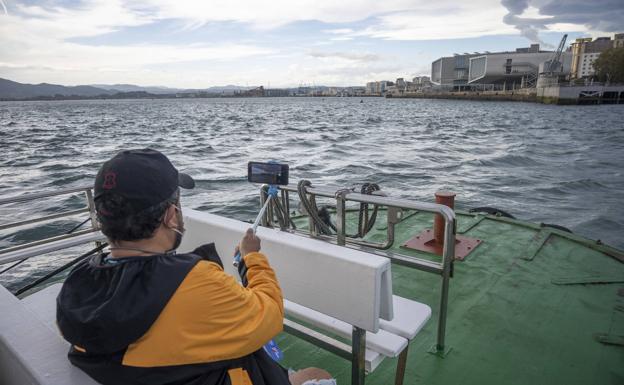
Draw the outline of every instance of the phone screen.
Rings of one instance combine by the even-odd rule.
[[[255,162],[248,162],[248,181],[254,183],[260,183],[276,185],[288,185],[288,179],[289,169],[288,164]]]

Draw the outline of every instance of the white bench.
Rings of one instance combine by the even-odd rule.
[[[352,384],[363,384],[365,371],[372,372],[385,357],[400,357],[397,367],[396,383],[402,384],[404,374],[409,340],[414,338],[430,317],[431,309],[427,306],[411,300],[392,295],[390,263],[386,258],[268,228],[259,228],[258,233],[262,240],[262,246],[276,272],[285,297],[285,308],[288,318],[284,322],[286,331],[316,344],[352,361]],[[20,301],[0,286],[0,352],[0,384],[96,384],[86,374],[71,365],[67,359],[68,344],[61,338],[55,324],[56,298],[61,285],[55,284]],[[201,244],[214,240],[227,272],[238,276],[230,260],[235,245],[249,224],[201,212],[185,209],[185,217],[187,232],[180,250],[191,250]],[[351,340],[351,346],[326,336],[323,331]],[[318,329],[313,330],[293,320],[302,321]]]
[[[0,384],[11,385],[15,384],[58,385],[98,385],[87,374],[72,365],[66,357],[70,346],[60,335],[55,325],[56,296],[62,284],[56,284],[21,301],[0,285]]]
[[[305,339],[352,361],[352,384],[364,384],[364,372],[372,372],[380,364],[384,357],[399,357],[395,383],[402,384],[406,363],[408,345],[430,318],[431,310],[429,306],[404,298],[392,295],[391,260],[377,255],[339,246],[274,229],[258,228],[258,235],[262,240],[262,247],[277,275],[285,299],[284,304],[287,317],[284,321],[285,330],[291,334]],[[191,250],[203,243],[217,240],[216,248],[223,261],[225,270],[235,276],[239,275],[231,262],[234,247],[250,224],[198,211],[184,209],[187,231],[180,250]],[[351,341],[351,346],[328,336],[322,332],[333,334]],[[301,325],[298,320],[308,324],[317,330]]]

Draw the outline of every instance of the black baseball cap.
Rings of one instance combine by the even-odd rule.
[[[147,148],[122,151],[102,165],[96,177],[94,185],[94,200],[96,201],[107,195],[117,195],[123,197],[128,203],[134,214],[171,199],[179,187],[190,189],[195,188],[195,183],[192,177],[177,170],[165,155],[158,151]]]

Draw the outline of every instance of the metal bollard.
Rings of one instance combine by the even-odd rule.
[[[436,214],[434,220],[434,235],[435,243],[439,246],[444,246],[444,233],[445,223],[444,219],[441,214]],[[456,194],[452,192],[446,191],[439,191],[435,193],[436,203],[444,205],[454,209],[454,202]]]

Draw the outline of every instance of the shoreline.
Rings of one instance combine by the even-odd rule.
[[[114,95],[80,96],[76,95],[61,95],[24,98],[0,98],[0,102],[49,101],[104,100],[135,100],[176,99],[228,99],[269,98],[287,97],[292,98],[373,98],[384,97],[388,99],[436,99],[486,101],[507,101],[562,105],[624,104],[624,85],[589,85],[587,86],[557,86],[511,90],[483,91],[433,91],[409,92],[398,94],[372,95],[285,95],[281,96],[240,94],[230,95],[208,94],[163,94],[129,93]]]
[[[562,105],[585,105],[608,104],[624,104],[624,85],[611,85],[607,86],[599,85],[588,85],[586,86],[556,86],[504,91],[446,91],[411,93],[406,93],[398,95],[391,94],[387,94],[386,98],[392,99],[396,98],[445,99],[491,101],[512,101]]]

